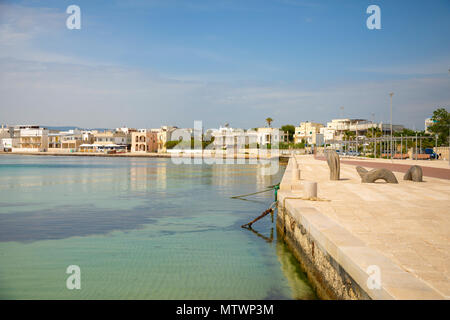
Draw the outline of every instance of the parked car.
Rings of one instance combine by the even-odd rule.
[[[429,155],[430,159],[437,159],[438,157],[438,156],[434,151],[432,148],[426,148],[425,150],[425,154]]]
[[[360,156],[360,152],[351,150],[346,153],[346,154],[350,156]]]

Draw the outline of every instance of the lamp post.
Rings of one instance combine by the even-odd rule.
[[[401,156],[401,160],[403,160],[403,135],[401,135],[401,148],[400,152]]]
[[[448,157],[449,167],[450,165],[450,125],[446,125],[449,127],[449,132],[448,141],[449,139],[448,143],[449,141],[448,152]],[[450,68],[449,71],[450,73]]]
[[[375,137],[374,136],[374,129],[373,125],[374,127],[374,121],[375,115],[374,113],[370,114],[372,115],[372,141]],[[373,151],[375,151],[375,143],[374,146]],[[377,152],[373,152],[374,154]],[[376,156],[375,157],[376,159]]]
[[[392,139],[393,135],[392,115],[392,97],[394,94],[392,91],[390,94],[389,92],[390,98],[390,132],[391,138],[390,136],[391,144],[391,161],[393,157],[392,153],[393,143]]]

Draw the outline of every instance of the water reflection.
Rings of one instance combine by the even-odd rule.
[[[295,257],[289,250],[286,244],[277,232],[276,250],[277,258],[280,263],[282,272],[288,281],[291,289],[293,298],[298,300],[309,299],[317,299],[316,295],[310,286],[306,285],[307,281],[307,277],[305,273],[304,273]]]
[[[0,242],[14,241],[23,242],[31,242],[40,240],[63,239],[78,236],[86,236],[106,234],[116,230],[124,231],[142,228],[144,224],[156,223],[156,220],[150,216],[148,211],[144,210],[121,211],[105,210],[97,210],[90,208],[84,208],[82,209],[78,208],[66,208],[62,210],[51,210],[5,214],[0,214]]]
[[[261,238],[267,242],[268,243],[269,243],[273,242],[274,238],[273,233],[274,235],[274,228],[272,227],[270,232],[270,236],[268,237],[263,235],[251,227],[242,227],[245,229],[250,231],[256,235],[257,237]]]
[[[309,297],[307,290],[290,288],[308,283],[294,280],[296,270],[278,247],[273,228],[268,217],[249,232],[239,226],[249,221],[266,209],[273,199],[272,192],[252,196],[247,202],[230,199],[233,195],[255,192],[280,181],[282,172],[274,176],[262,176],[257,165],[175,165],[168,159],[86,158],[30,157],[0,157],[0,240],[0,295],[7,298],[72,299],[110,298],[179,299],[271,299],[296,297],[303,292]],[[75,261],[83,266],[88,285],[76,293],[61,289],[61,269]]]

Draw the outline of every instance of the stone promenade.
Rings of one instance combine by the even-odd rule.
[[[369,162],[359,161],[355,163],[342,159],[340,181],[330,181],[327,162],[308,156],[296,156],[301,172],[301,180],[297,182],[291,180],[292,158],[282,181],[279,199],[294,220],[303,226],[320,247],[342,267],[372,299],[450,299],[450,180],[424,176],[424,182],[420,183],[403,180],[403,172],[394,172],[400,184],[388,184],[380,181],[372,184],[363,184],[355,169],[355,165],[363,165]],[[318,197],[326,201],[316,201],[293,199],[287,199],[302,195],[301,185],[303,181],[316,181],[318,185]],[[374,265],[380,268],[382,288],[378,289],[367,288],[367,280],[370,275],[367,268]],[[389,161],[379,162],[388,168]],[[365,168],[380,167],[373,164]]]

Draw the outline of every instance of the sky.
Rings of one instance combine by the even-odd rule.
[[[0,1],[0,124],[33,124],[54,126],[159,128],[162,124],[193,128],[194,120],[202,120],[204,128],[216,128],[226,123],[235,128],[250,128],[264,126],[266,117],[272,117],[275,128],[287,124],[299,125],[301,121],[327,122],[334,118],[362,118],[386,123],[390,121],[390,92],[394,92],[393,101],[393,123],[423,131],[424,121],[438,107],[450,108],[450,0],[423,1],[301,0],[142,0],[116,1],[48,0]],[[68,30],[66,8],[73,3],[81,8],[81,30]],[[368,6],[375,4],[381,8],[381,30],[369,30],[366,25]]]

